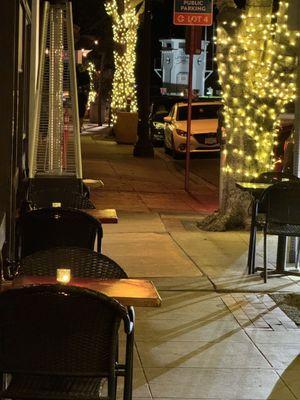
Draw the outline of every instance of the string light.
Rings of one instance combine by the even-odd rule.
[[[289,31],[286,23],[288,3],[281,1],[279,5],[279,10],[276,14],[272,14],[272,1],[267,2],[265,0],[260,3],[249,4],[243,14],[235,21],[223,21],[217,29],[217,40],[218,50],[217,59],[220,81],[223,90],[224,118],[224,126],[227,138],[226,151],[226,163],[222,170],[226,173],[231,174],[238,179],[257,177],[259,173],[273,168],[275,160],[273,150],[274,144],[278,143],[277,138],[278,127],[280,126],[279,115],[285,111],[285,106],[294,100],[296,94],[295,69],[296,65],[295,48],[298,44],[299,32]],[[227,31],[228,25],[236,28],[236,34],[232,35],[232,30]]]
[[[108,15],[111,16],[113,24],[113,39],[115,43],[114,60],[115,69],[112,87],[111,114],[112,123],[115,124],[117,119],[117,111],[125,111],[136,112],[138,109],[137,104],[136,81],[135,76],[136,54],[137,32],[139,21],[138,15],[132,1],[130,0],[123,0],[122,13],[120,14],[117,0],[110,0],[105,3],[105,8]]]
[[[91,62],[88,62],[87,70],[89,74],[90,82],[89,87],[89,91],[88,103],[87,105],[89,109],[92,102],[93,103],[94,103],[96,98],[97,93],[95,89],[94,80],[96,72],[97,73],[94,62],[89,61]]]

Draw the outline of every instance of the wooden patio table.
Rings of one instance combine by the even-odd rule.
[[[118,223],[118,217],[115,209],[84,209],[83,211],[97,219],[97,220],[103,224],[114,224]]]
[[[161,304],[161,299],[154,285],[151,281],[139,279],[118,279],[108,280],[85,278],[73,278],[65,285],[76,286],[86,288],[102,293],[117,300],[125,306],[146,307],[159,307]],[[32,285],[51,284],[58,284],[56,277],[44,276],[31,276],[21,275],[14,279],[11,285],[3,285],[1,290],[6,290],[10,288],[15,288]]]

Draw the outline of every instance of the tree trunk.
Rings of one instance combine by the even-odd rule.
[[[140,27],[140,45],[139,47],[137,68],[138,74],[138,102],[139,106],[138,115],[138,140],[133,151],[133,155],[137,157],[147,157],[154,158],[154,151],[152,143],[150,139],[149,130],[150,97],[151,71],[151,0],[145,0],[145,8],[143,16],[143,21]]]
[[[224,116],[224,146],[221,159],[225,161],[221,171],[220,186],[222,201],[219,212],[206,218],[201,225],[202,229],[213,230],[224,230],[245,226],[249,204],[249,195],[237,189],[235,185],[235,181],[248,181],[259,176],[261,172],[272,170],[274,161],[273,148],[276,137],[276,125],[285,105],[294,99],[295,39],[291,38],[286,26],[285,18],[287,3],[280,3],[280,9],[278,14],[272,16],[273,6],[273,0],[246,0],[246,10],[237,9],[232,0],[219,1],[217,58],[221,85],[223,90]]]
[[[110,0],[105,3],[106,11],[112,18],[113,26],[113,36],[115,45],[114,58],[115,69],[113,81],[111,108],[113,125],[116,121],[116,115],[117,111],[127,111],[128,107],[130,112],[137,112],[137,106],[135,72],[135,49],[137,40],[138,16],[135,10],[134,3],[129,0]]]

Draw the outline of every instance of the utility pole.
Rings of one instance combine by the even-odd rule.
[[[187,39],[188,43],[186,47],[186,53],[189,54],[189,64],[188,87],[188,109],[187,128],[186,149],[185,172],[185,191],[189,193],[190,187],[189,183],[190,171],[190,146],[191,134],[192,112],[193,88],[193,67],[194,63],[193,60],[194,54],[201,54],[202,32],[202,26],[196,26],[192,25],[187,27],[186,41]]]
[[[138,46],[137,62],[138,68],[138,105],[139,109],[138,114],[138,140],[134,148],[133,155],[141,157],[154,157],[154,150],[149,135],[149,127],[148,123],[150,108],[150,95],[151,73],[151,67],[152,63],[151,56],[151,0],[145,0],[143,19],[140,29],[140,46]]]

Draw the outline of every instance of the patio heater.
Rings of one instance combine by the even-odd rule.
[[[67,180],[77,182],[82,180],[82,173],[80,135],[80,129],[78,108],[76,74],[72,14],[72,3],[67,0],[50,0],[44,2],[42,25],[39,70],[37,85],[37,93],[35,101],[35,112],[29,147],[29,177],[32,184],[35,180],[41,182],[38,186],[47,185],[53,179],[63,184]]]

